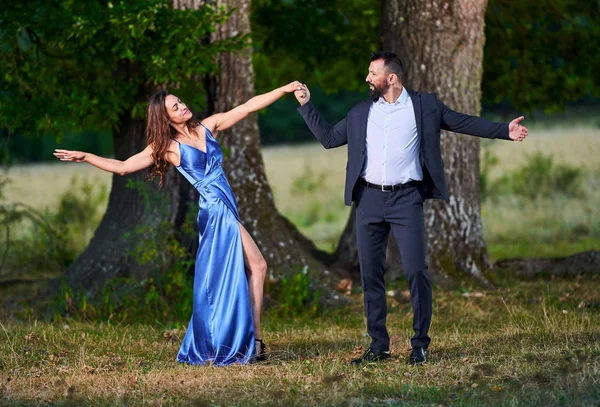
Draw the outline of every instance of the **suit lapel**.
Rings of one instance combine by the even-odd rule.
[[[419,93],[406,89],[412,101],[414,111],[417,130],[418,135],[420,140],[422,140],[422,116],[421,101]],[[424,144],[420,142],[421,146]]]
[[[372,99],[363,103],[358,110],[358,117],[360,125],[359,134],[359,144],[364,153],[366,139],[366,135],[368,119],[368,115],[372,104]]]

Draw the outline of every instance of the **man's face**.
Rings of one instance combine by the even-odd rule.
[[[380,59],[371,62],[369,67],[369,71],[367,76],[365,80],[369,85],[369,95],[374,97],[381,96],[386,93],[390,86],[387,80],[389,74],[387,70],[384,65],[384,59]]]

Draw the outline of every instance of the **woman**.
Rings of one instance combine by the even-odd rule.
[[[221,167],[223,153],[215,138],[219,132],[229,128],[249,115],[271,104],[286,94],[299,90],[302,85],[298,82],[293,82],[270,92],[254,97],[244,104],[224,113],[215,114],[198,123],[192,120],[192,114],[184,103],[176,96],[163,91],[152,96],[149,101],[146,134],[146,149],[124,161],[100,157],[86,152],[56,149],[54,155],[62,161],[86,162],[105,171],[124,175],[150,167],[150,178],[158,177],[161,183],[170,163],[200,192],[200,210],[197,220],[200,236],[195,268],[193,313],[177,358],[180,363],[226,365],[265,359],[265,351],[260,328],[260,313],[263,295],[263,285],[266,274],[266,263],[253,239],[240,222],[234,195]]]

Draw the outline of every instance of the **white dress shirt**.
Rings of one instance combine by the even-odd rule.
[[[419,154],[420,146],[420,140],[417,132],[415,116],[412,101],[407,92],[403,87],[401,94],[394,103],[388,103],[382,96],[371,105],[368,117],[366,140],[366,158],[361,176],[370,183],[382,185],[392,185],[414,181],[422,180],[423,176]]]

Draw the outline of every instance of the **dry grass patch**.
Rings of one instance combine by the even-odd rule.
[[[525,282],[496,292],[468,293],[435,291],[430,364],[415,368],[404,364],[408,354],[412,320],[408,303],[389,297],[390,312],[388,325],[392,339],[392,360],[356,368],[347,364],[369,344],[364,329],[360,294],[353,294],[355,301],[349,309],[329,311],[327,316],[312,320],[282,321],[267,317],[265,338],[269,346],[269,362],[261,364],[220,368],[183,365],[174,361],[184,332],[181,326],[172,328],[140,325],[121,326],[104,323],[3,323],[0,350],[0,393],[6,405],[68,404],[75,405],[269,405],[277,406],[342,405],[565,405],[595,406],[600,400],[600,313],[598,308],[578,306],[582,301],[591,304],[598,300],[598,278],[587,278],[576,281]]]

